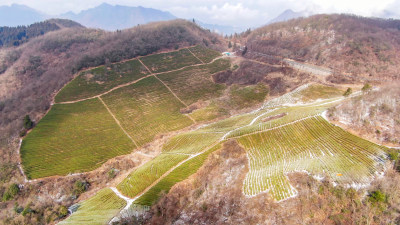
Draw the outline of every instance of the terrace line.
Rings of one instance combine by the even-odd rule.
[[[213,63],[217,60],[222,58],[226,58],[224,56],[220,56],[213,59],[213,60],[208,63],[203,63],[186,66],[183,67],[178,69],[163,72],[155,73],[151,73],[151,71],[145,66],[146,68],[150,73],[149,75],[145,76],[133,81],[123,84],[117,86],[107,91],[97,95],[90,97],[72,101],[61,102],[53,103],[56,104],[70,104],[79,102],[100,97],[118,89],[134,84],[142,80],[152,76],[174,72],[186,69],[187,68],[194,67],[202,65],[208,65]],[[129,60],[137,59],[144,65],[139,58],[134,58],[132,59]]]
[[[138,149],[139,147],[135,141],[126,131],[121,125],[119,121],[111,111],[103,100],[99,95],[98,98],[102,103],[109,113],[113,118],[118,125],[122,130],[135,145]]]

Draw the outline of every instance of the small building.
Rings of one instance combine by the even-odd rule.
[[[224,52],[222,54],[225,56],[231,57],[229,56],[234,56],[234,52]]]

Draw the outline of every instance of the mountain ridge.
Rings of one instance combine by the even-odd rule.
[[[119,5],[111,5],[106,3],[102,3],[102,4],[96,7],[81,11],[82,12],[76,13],[70,12],[60,15],[61,18],[70,19],[78,22],[87,27],[92,28],[100,28],[106,30],[117,30],[129,28],[135,26],[139,24],[145,24],[150,22],[171,20],[176,18],[175,16],[168,12],[155,9],[151,8],[147,8],[140,6],[136,7],[132,7]],[[104,17],[99,17],[100,14]]]

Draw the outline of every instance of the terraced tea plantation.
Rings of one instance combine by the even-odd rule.
[[[153,73],[157,73],[169,71],[178,69],[187,66],[198,64],[202,64],[202,62],[198,59],[187,49],[182,49],[177,51],[160,54],[156,54],[143,57],[139,58]]]
[[[120,121],[121,125],[135,141],[140,146],[153,140],[156,134],[163,133],[170,131],[179,130],[194,123],[186,116],[180,113],[180,109],[185,107],[160,81],[153,77],[150,77],[129,86],[121,88],[103,96],[102,98],[111,111],[116,117]]]
[[[202,62],[207,63],[211,62],[214,59],[222,55],[221,54],[221,53],[211,49],[205,47],[201,45],[197,45],[197,46],[188,49],[193,53],[193,54],[197,56]]]
[[[179,182],[184,180],[188,178],[188,177],[196,172],[202,166],[204,162],[211,153],[221,148],[221,144],[214,146],[202,154],[194,157],[185,162],[181,165],[175,169],[161,180],[144,194],[137,199],[134,203],[140,205],[150,206],[156,202],[160,198],[160,193],[164,192],[168,193],[172,186]]]
[[[126,178],[117,186],[118,190],[123,194],[132,198],[134,197],[143,191],[150,185],[163,175],[166,172],[172,168],[180,162],[188,158],[188,155],[170,154],[161,154],[155,158],[139,168],[133,172]]]
[[[316,116],[302,120],[288,125],[258,133],[245,136],[238,138],[239,143],[247,150],[250,163],[250,170],[244,181],[244,193],[249,196],[254,196],[260,193],[267,191],[277,200],[283,200],[296,194],[296,190],[291,185],[286,175],[291,172],[300,171],[306,171],[314,175],[325,177],[326,175],[330,177],[339,184],[348,184],[354,182],[358,184],[368,184],[376,173],[381,171],[379,166],[382,166],[385,158],[385,148],[382,147],[357,137],[347,132],[336,126],[333,126],[320,116]]]
[[[145,76],[149,74],[147,70],[139,61],[135,59],[121,63],[112,64],[108,67],[106,66],[102,66],[92,69],[81,72],[78,76],[63,88],[58,94],[55,99],[56,102],[64,102],[77,100],[92,97],[100,94],[111,89],[123,84],[134,81]]]
[[[287,175],[293,172],[306,172],[317,177],[328,177],[340,185],[367,184],[383,169],[387,149],[355,136],[328,122],[322,116],[326,110],[344,100],[343,89],[308,83],[280,97],[264,102],[262,107],[249,113],[242,113],[207,125],[190,127],[190,131],[180,132],[167,140],[160,154],[132,172],[115,187],[103,189],[91,198],[81,203],[77,211],[60,224],[107,224],[116,216],[139,209],[142,213],[158,200],[161,192],[168,192],[174,184],[184,180],[197,171],[212,153],[218,150],[227,139],[234,139],[246,150],[249,162],[249,171],[243,183],[243,194],[251,198],[266,191],[278,202],[296,195],[297,191],[290,183]],[[228,114],[213,103],[213,99],[220,97],[226,89],[225,85],[213,83],[211,74],[231,68],[229,60],[217,58],[219,53],[200,46],[147,56],[81,72],[74,80],[64,87],[56,97],[56,103],[49,112],[23,140],[20,151],[24,170],[29,179],[87,171],[100,167],[108,159],[131,152],[154,140],[157,135],[180,130],[196,123]],[[181,110],[197,102],[210,104],[188,114],[182,114]],[[235,89],[238,95],[250,95],[256,86]],[[261,104],[267,93],[259,96]],[[354,93],[349,98],[358,94]]]
[[[229,69],[230,65],[228,60],[219,59],[211,64],[188,68],[178,71],[157,75],[167,86],[171,88],[174,93],[187,105],[193,104],[199,100],[207,100],[218,97],[222,94],[223,90],[225,90],[226,86],[222,84],[217,84],[212,81],[211,76],[216,71],[221,71]]]
[[[118,214],[127,204],[125,200],[119,197],[109,188],[106,188],[99,191],[96,195],[89,199],[80,203],[77,211],[75,212],[65,220],[59,223],[61,225],[85,225],[89,224],[98,225],[108,224],[111,218]]]
[[[163,153],[177,154],[196,154],[202,151],[206,148],[218,142],[223,135],[223,133],[212,132],[208,132],[194,131],[195,132],[190,132],[178,135],[171,138],[163,147]]]
[[[137,58],[131,60],[90,69],[82,72],[59,92],[55,99],[59,104],[54,104],[49,112],[27,136],[23,141],[20,149],[23,167],[28,179],[32,179],[56,175],[65,175],[73,173],[90,171],[99,167],[108,160],[117,156],[131,153],[134,149],[152,141],[156,135],[181,129],[194,124],[194,120],[188,116],[183,114],[179,111],[186,106],[172,91],[153,74],[148,71],[147,67],[152,68],[152,72],[158,72],[181,69],[182,74],[175,70],[174,74],[182,77],[175,77],[182,87],[189,82],[196,82],[197,86],[192,86],[192,90],[198,90],[205,93],[201,86],[215,87],[209,97],[214,95],[216,90],[225,88],[210,81],[211,74],[229,68],[230,62],[226,60],[218,60],[209,64],[197,65],[202,63],[187,48],[172,52],[157,54],[140,58],[146,65],[145,67]],[[197,92],[182,92],[178,95],[184,95],[191,99],[197,99],[201,97]],[[201,47],[194,47],[194,51],[203,57],[211,51]],[[213,56],[208,56],[210,61],[219,55],[214,52]],[[161,77],[165,74],[157,74]]]
[[[92,170],[98,167],[107,160],[117,156],[130,153],[135,147],[131,140],[127,137],[98,99],[93,99],[71,104],[55,104],[50,111],[37,125],[28,135],[23,141],[20,149],[23,167],[26,174],[29,179],[33,179],[47,176],[58,175],[66,175],[70,173],[82,172]]]

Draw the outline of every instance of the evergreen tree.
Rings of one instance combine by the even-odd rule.
[[[24,118],[24,128],[27,130],[31,129],[33,126],[34,125],[32,121],[29,116],[30,115],[26,115]]]

